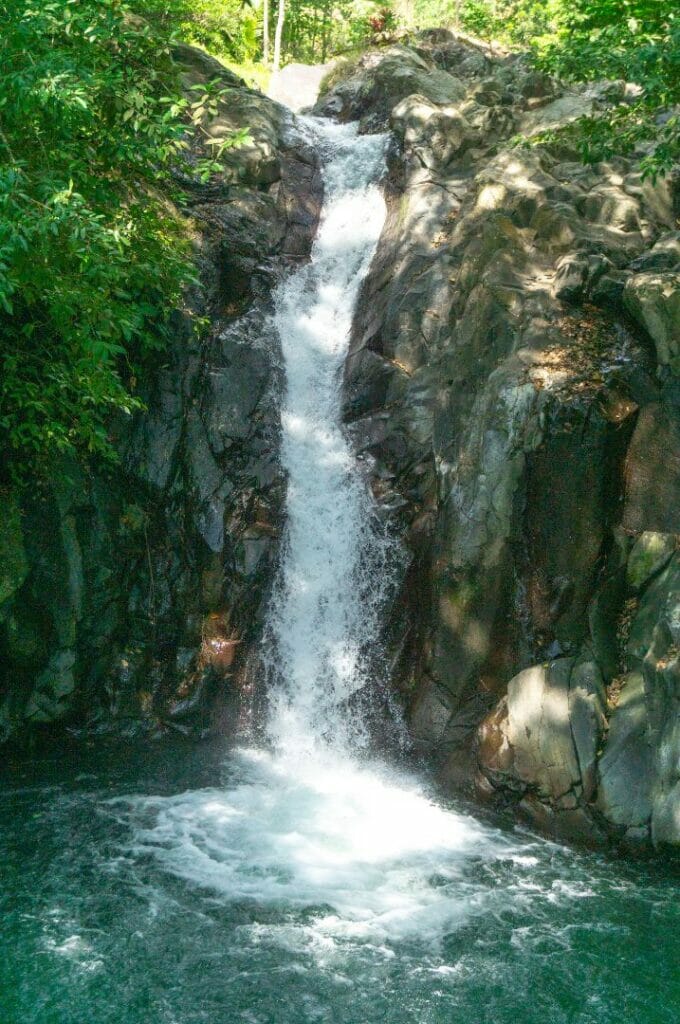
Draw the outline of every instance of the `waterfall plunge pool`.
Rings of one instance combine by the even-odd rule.
[[[286,764],[265,751],[235,750],[226,757],[221,745],[194,748],[183,746],[60,756],[11,771],[0,787],[0,1022],[8,1024],[449,1024],[677,1024],[680,1001],[680,917],[676,876],[659,864],[634,864],[561,847],[518,829],[501,829],[478,822],[464,809],[435,800],[422,779],[384,765],[348,763],[336,755]]]

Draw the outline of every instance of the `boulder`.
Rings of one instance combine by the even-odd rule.
[[[546,665],[535,666],[520,673],[509,682],[507,701],[508,716],[507,733],[508,741],[513,750],[513,772],[524,782],[537,789],[539,794],[557,802],[580,784],[580,770],[571,731],[569,709],[569,681],[573,665],[571,659],[563,659]]]
[[[648,826],[652,812],[652,790],[654,767],[654,753],[650,740],[643,674],[634,671],[626,677],[617,705],[611,717],[604,751],[598,766],[599,783],[597,807],[607,820],[615,824],[630,827]]]
[[[628,557],[626,569],[626,581],[629,589],[640,592],[666,565],[678,547],[679,539],[677,535],[648,531],[644,531],[637,539]]]
[[[590,297],[595,304],[607,310],[614,312],[622,310],[625,285],[629,275],[625,272],[619,271],[602,274],[593,285]]]
[[[552,131],[565,125],[581,117],[592,114],[594,107],[593,99],[584,94],[574,94],[564,95],[545,105],[524,114],[519,123],[519,131],[523,134],[530,136],[541,132]]]
[[[423,96],[418,94],[408,96],[393,109],[391,116],[391,125],[396,135],[403,142],[404,146],[413,152],[427,168],[445,167],[469,145],[473,142],[474,135],[466,119],[456,107],[451,105],[439,106]]]
[[[680,420],[668,403],[655,401],[648,404],[640,411],[623,465],[624,501],[622,520],[624,527],[634,533],[648,531],[673,534],[680,533]]]
[[[563,301],[572,302],[583,301],[587,294],[591,292],[599,280],[608,270],[613,269],[611,261],[605,257],[593,254],[576,252],[560,257],[557,261],[554,288],[555,297]]]
[[[639,205],[634,198],[628,195],[622,187],[606,184],[590,191],[581,204],[583,214],[588,220],[622,232],[630,232],[639,231],[641,227]]]
[[[594,662],[565,658],[523,670],[508,683],[507,694],[480,727],[478,753],[479,767],[496,787],[520,794],[529,791],[557,809],[570,811],[591,799],[596,789],[597,754],[604,730],[604,687],[598,667]]]
[[[316,108],[316,113],[334,113],[342,119],[360,118],[365,125],[375,128],[386,125],[394,107],[408,96],[419,95],[433,105],[452,105],[464,99],[468,90],[464,82],[438,67],[429,59],[409,47],[395,45],[379,51],[370,51],[357,62],[338,66],[331,76],[327,87],[322,87],[322,94]]]
[[[658,361],[663,366],[669,367],[673,373],[680,374],[680,273],[671,271],[661,272],[650,271],[645,273],[636,274],[627,281],[624,291],[624,306],[646,331],[654,343]]]
[[[675,231],[666,233],[653,245],[651,249],[630,262],[628,269],[636,273],[645,272],[656,272],[670,270],[676,270],[680,264],[680,232]]]

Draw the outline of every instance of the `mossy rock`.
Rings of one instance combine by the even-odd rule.
[[[656,575],[668,562],[678,546],[678,541],[675,535],[650,531],[645,531],[638,538],[629,556],[626,575],[629,588],[637,591],[642,590],[652,577]]]
[[[24,545],[20,509],[14,498],[0,499],[0,622],[4,617],[2,607],[24,583],[29,571],[29,565]]]

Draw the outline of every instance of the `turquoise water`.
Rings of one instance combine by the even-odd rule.
[[[634,864],[570,850],[517,830],[479,824],[463,809],[439,805],[416,777],[377,766],[341,766],[285,767],[261,752],[225,752],[219,747],[65,755],[7,771],[0,790],[0,840],[2,935],[0,954],[0,1020],[5,1024],[307,1024],[312,1021],[339,1024],[476,1024],[675,1023],[680,1017],[680,909],[674,872],[657,864]]]

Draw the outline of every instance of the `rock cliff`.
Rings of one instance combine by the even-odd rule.
[[[182,46],[177,52],[187,87],[219,78],[226,91],[206,132],[217,137],[234,128],[249,127],[250,143],[225,154],[222,173],[203,186],[188,176],[181,182],[188,197],[183,213],[192,223],[203,289],[190,298],[194,315],[210,319],[210,330],[199,339],[189,317],[177,315],[172,342],[150,374],[143,393],[149,411],[131,425],[116,424],[121,464],[109,473],[88,472],[74,462],[59,465],[38,488],[0,496],[0,739],[31,736],[54,723],[123,734],[176,730],[197,735],[210,726],[215,709],[228,707],[231,723],[243,689],[249,689],[248,655],[259,628],[261,602],[270,577],[280,524],[283,484],[277,459],[279,364],[278,344],[268,325],[271,288],[288,265],[308,255],[318,216],[321,185],[314,154],[289,111],[250,89],[201,51]]]
[[[446,32],[430,32],[411,45],[384,49],[334,73],[319,109],[342,117],[359,117],[367,130],[389,127],[394,135],[389,174],[390,215],[358,314],[345,381],[345,413],[386,516],[396,517],[406,535],[412,561],[388,633],[398,687],[408,707],[411,730],[418,747],[436,759],[444,781],[505,806],[511,805],[549,832],[592,839],[680,843],[680,550],[680,238],[674,181],[643,181],[633,162],[621,159],[586,167],[566,144],[517,145],[537,133],[627,98],[625,82],[571,90],[530,68],[522,57],[471,43]]]
[[[536,71],[521,57],[437,30],[334,68],[316,112],[360,121],[365,131],[391,129],[387,222],[358,310],[344,382],[345,415],[383,515],[401,530],[411,558],[384,635],[416,748],[435,761],[444,783],[516,811],[555,835],[638,844],[680,844],[680,197],[675,179],[651,183],[625,158],[585,167],[565,142],[517,142],[628,97],[625,82],[570,89]],[[200,342],[178,315],[174,343],[149,379],[146,415],[118,433],[122,465],[108,476],[65,464],[31,495],[3,494],[0,532],[0,728],[5,736],[55,722],[103,730],[201,733],[222,713],[226,724],[255,683],[251,663],[281,526],[283,483],[277,457],[279,353],[267,321],[272,286],[291,261],[306,259],[318,214],[320,184],[315,159],[291,114],[218,69],[231,90],[213,130],[249,125],[253,143],[228,155],[221,180],[192,189],[186,215],[192,217],[205,290],[193,305],[212,325]],[[204,54],[182,51],[188,85],[217,71]]]

